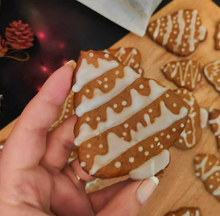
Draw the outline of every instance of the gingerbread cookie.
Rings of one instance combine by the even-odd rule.
[[[178,89],[177,91],[176,89],[176,94],[182,98],[186,103],[189,107],[188,118],[186,125],[183,131],[178,139],[175,143],[175,146],[181,149],[189,149],[194,147],[199,141],[202,135],[202,128],[206,126],[208,117],[208,112],[204,109],[199,107],[199,106],[193,94],[189,91],[185,89]]]
[[[220,50],[220,21],[217,26],[215,38],[215,48],[218,50]]]
[[[121,61],[124,65],[129,66],[136,69],[139,72],[137,73],[143,74],[143,70],[140,66],[141,62],[141,55],[139,50],[135,48],[131,47],[119,47],[121,48],[105,50],[103,51],[105,52],[115,56],[117,58]]]
[[[216,138],[217,144],[217,148],[220,153],[220,110],[218,109],[214,109],[212,106],[209,111],[209,124],[213,133]]]
[[[109,54],[98,51],[90,51],[88,52],[81,52],[74,75],[74,81],[73,90],[75,93],[74,108],[78,117],[75,127],[75,145],[79,146],[78,153],[82,168],[91,175],[101,178],[109,178],[128,175],[133,179],[143,179],[156,174],[165,168],[169,163],[169,148],[179,136],[185,126],[188,111],[182,99],[177,96],[174,92],[164,87],[154,80],[144,78],[130,67],[124,65],[116,58]]]
[[[194,90],[197,84],[197,83],[201,81],[201,76],[200,65],[197,61],[187,60],[181,60],[179,61],[173,61],[165,65],[161,68],[162,71],[169,80],[173,81],[176,85],[180,87],[184,87],[191,91]]]
[[[185,208],[181,208],[175,211],[168,212],[165,216],[201,216],[201,213],[199,208],[189,207],[183,207]]]
[[[220,61],[218,60],[214,62],[209,64],[204,67],[204,73],[207,79],[215,88],[219,93],[220,91]]]
[[[197,10],[186,9],[184,10],[180,10],[175,13],[161,18],[156,20],[149,24],[147,31],[148,35],[159,44],[165,47],[169,51],[181,56],[187,56],[194,52],[200,42],[204,41],[206,37],[207,32],[205,27],[203,26]]]
[[[213,195],[219,202],[220,200],[220,161],[213,155],[203,154],[199,154],[195,157],[194,162],[195,166],[196,176],[202,180],[207,191]]]

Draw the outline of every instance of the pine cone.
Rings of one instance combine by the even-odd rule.
[[[3,57],[8,50],[8,48],[6,42],[2,37],[0,34],[0,57]]]
[[[24,24],[21,20],[17,21],[13,21],[10,25],[11,27],[6,28],[6,32],[5,35],[7,40],[7,44],[16,49],[26,49],[32,47],[33,45],[32,41],[34,40],[32,31],[28,24]]]

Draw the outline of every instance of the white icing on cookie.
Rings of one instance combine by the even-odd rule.
[[[131,171],[130,170],[129,176],[131,179],[136,180],[140,180],[148,178],[155,175],[155,174],[164,169],[169,164],[170,160],[169,151],[167,150],[163,150],[162,152],[155,156],[151,158],[147,161],[145,162],[137,168]]]
[[[121,61],[121,58],[126,52],[124,48],[125,47],[121,47],[118,52],[117,52],[113,55]]]
[[[189,25],[190,31],[190,35],[188,41],[187,39],[189,46],[189,51],[193,52],[195,49],[195,44],[196,40],[195,42],[196,38],[195,40],[196,25],[196,17],[198,12],[196,11],[198,10],[193,10],[192,15],[190,26]]]
[[[81,116],[85,113],[94,109],[102,105],[110,100],[121,92],[127,87],[131,84],[138,78],[140,77],[140,74],[135,73],[132,68],[131,68],[127,66],[125,67],[124,68],[124,77],[122,78],[116,78],[115,85],[111,91],[104,93],[99,89],[98,88],[94,89],[93,94],[93,98],[90,99],[88,98],[84,95],[82,96],[82,100],[80,104],[76,109],[76,112],[77,116]],[[95,72],[90,72],[93,73]]]
[[[163,43],[161,44],[166,45],[167,43],[169,38],[172,31],[172,22],[171,15],[168,15],[167,18],[167,22],[166,33],[164,35],[163,39]]]
[[[207,126],[208,118],[208,111],[206,109],[202,108],[200,108],[200,117],[201,127],[202,129],[206,127]]]
[[[220,194],[220,184],[213,192],[214,197],[215,196],[219,196]]]
[[[108,153],[104,155],[96,155],[94,158],[94,162],[90,171],[89,170],[90,175],[94,175],[97,171],[103,167],[108,164],[116,158],[138,143],[146,139],[156,133],[160,131],[164,130],[170,126],[175,122],[181,119],[186,116],[188,111],[185,107],[182,107],[179,114],[175,114],[170,111],[165,105],[165,104],[162,100],[160,103],[161,116],[155,118],[155,122],[151,123],[149,115],[147,114],[144,115],[145,123],[146,121],[147,125],[145,128],[141,123],[137,123],[137,131],[131,130],[130,129],[131,141],[128,141],[130,142],[121,139],[114,133],[110,132],[107,136],[108,149]]]
[[[118,113],[114,112],[114,110],[110,107],[109,106],[106,110],[107,116],[107,120],[104,122],[99,122],[96,129],[94,130],[86,123],[82,124],[79,130],[79,134],[74,141],[75,145],[79,146],[81,143],[111,128],[124,122],[124,119],[128,119],[129,118],[151,103],[158,98],[165,92],[167,91],[167,89],[159,85],[153,80],[149,80],[149,86],[151,91],[149,95],[148,96],[144,96],[138,93],[138,91],[132,88],[130,92],[131,96],[131,106],[127,107],[124,108],[122,112]]]
[[[156,39],[158,35],[160,27],[161,22],[160,19],[157,19],[157,25],[155,30],[153,34],[153,38]]]
[[[209,122],[210,125],[215,124],[219,125],[218,126],[218,128],[216,132],[214,132],[214,135],[217,136],[220,134],[220,115],[219,115],[214,119],[210,119]]]
[[[105,73],[105,72],[115,68],[119,65],[117,61],[113,60],[110,61],[108,60],[98,58],[98,67],[96,67],[92,64],[88,64],[86,59],[82,59],[80,67],[77,72],[76,77],[76,82],[73,86],[72,88],[73,92],[79,92],[82,88],[83,86],[89,82]]]

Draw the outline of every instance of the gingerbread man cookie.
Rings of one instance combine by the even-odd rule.
[[[204,67],[204,73],[207,79],[215,88],[219,93],[220,91],[220,61],[218,60],[214,62],[209,64]]]
[[[209,111],[209,124],[213,133],[216,138],[217,144],[217,148],[220,153],[220,110],[218,109],[214,109],[212,106]]]
[[[215,48],[218,50],[220,50],[220,21],[217,26],[215,38]]]
[[[207,191],[213,195],[219,202],[220,200],[220,161],[213,155],[203,154],[199,154],[195,157],[194,162],[195,166],[196,176],[202,180]]]
[[[78,151],[79,158],[82,168],[91,175],[101,178],[109,178],[128,175],[133,179],[143,179],[156,174],[165,168],[169,163],[169,148],[181,134],[186,123],[188,110],[183,100],[172,91],[164,87],[154,80],[141,77],[142,76],[130,67],[124,65],[116,58],[109,54],[98,51],[92,51],[86,52],[81,52],[74,75],[74,84],[72,89],[75,93],[74,108],[78,117],[75,127],[75,145],[79,146]]]
[[[202,135],[202,129],[206,126],[208,118],[208,112],[204,108],[200,108],[193,94],[189,91],[185,89],[178,89],[177,91],[176,89],[176,94],[182,98],[186,103],[189,107],[188,118],[186,125],[183,131],[178,139],[175,143],[175,146],[179,148],[184,150],[192,148],[198,143]]]
[[[181,208],[175,211],[168,212],[165,216],[201,216],[201,213],[199,208],[189,207],[183,207],[185,208]]]
[[[140,66],[141,62],[141,56],[140,52],[137,48],[131,47],[119,47],[121,48],[105,50],[103,51],[105,52],[115,56],[120,61],[125,65],[134,68],[139,72],[137,73],[143,74],[143,70]]]
[[[197,84],[197,83],[201,81],[201,74],[200,65],[197,61],[187,60],[181,60],[179,61],[173,61],[165,65],[161,68],[162,71],[168,79],[173,81],[176,85],[180,87],[184,87],[191,91],[194,90]]]
[[[175,13],[161,18],[156,20],[149,24],[147,31],[148,35],[159,44],[165,47],[169,51],[181,56],[187,56],[194,52],[199,43],[205,40],[207,32],[206,28],[202,24],[200,17],[197,10],[185,9],[179,11]]]

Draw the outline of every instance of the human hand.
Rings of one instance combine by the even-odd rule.
[[[93,180],[93,178],[84,172],[81,168],[77,159],[72,162],[68,165],[65,165],[73,149],[75,148],[73,131],[76,120],[76,116],[71,117],[51,132],[47,132],[56,118],[59,108],[64,101],[70,91],[73,69],[71,62],[56,71],[46,82],[39,93],[34,97],[24,110],[16,124],[11,134],[7,140],[0,159],[0,215],[6,216],[44,216],[48,215],[65,216],[90,216],[94,215],[105,216],[133,216],[137,215],[141,207],[146,201],[156,187],[158,181],[156,177],[151,178],[144,181],[134,181],[128,180],[114,185],[96,192],[86,194],[85,189],[85,182]]]

